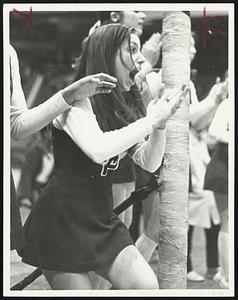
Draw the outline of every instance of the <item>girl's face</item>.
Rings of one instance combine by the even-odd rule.
[[[132,85],[134,85],[134,76],[130,76],[132,70],[135,70],[135,66],[139,71],[141,68],[141,64],[145,62],[145,60],[143,56],[140,51],[140,47],[141,47],[139,38],[138,38],[137,34],[133,33],[132,33],[130,37],[130,44],[129,44],[127,39],[126,38],[122,44],[120,49],[118,49],[115,59],[115,76],[118,80],[117,84],[120,91],[129,91]]]

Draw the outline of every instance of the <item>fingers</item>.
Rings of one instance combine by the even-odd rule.
[[[98,87],[97,89],[96,87],[96,91],[95,94],[106,93],[110,93],[113,91],[111,89],[107,88],[102,88]]]
[[[101,81],[108,81],[114,83],[118,82],[116,81],[118,80],[114,77],[110,75],[104,73],[100,73],[98,74],[92,75],[93,77],[99,79]]]
[[[110,88],[111,89],[116,87],[116,84],[110,82],[104,81],[99,81],[98,83],[98,87],[101,88],[102,87],[106,88]]]
[[[164,92],[163,96],[154,100],[154,104],[156,104],[158,102],[165,102],[169,104],[170,100],[171,99],[177,94],[179,90],[178,88],[166,89],[165,90],[165,86],[164,88],[163,86]]]
[[[179,103],[180,105],[182,101],[188,97],[190,92],[190,88],[189,86],[184,84],[185,85],[182,85],[181,91],[181,95],[179,99]]]
[[[161,34],[160,33],[156,33],[155,36],[153,43],[154,47],[156,47],[156,48],[160,47],[161,41]]]
[[[160,41],[161,35],[158,31],[157,33],[153,33],[149,40],[146,42],[150,42],[152,44],[156,44]]]
[[[178,109],[179,108],[181,104],[184,100],[185,99],[189,96],[190,90],[190,88],[188,87],[184,90],[186,91],[182,91],[182,94],[179,98],[178,104],[176,104],[176,109]]]
[[[176,107],[174,106],[179,105],[181,96],[182,95],[182,91],[180,90],[176,90],[178,91],[174,92],[173,97],[172,96],[171,100],[169,100],[169,103],[171,107]]]
[[[190,89],[190,88],[185,85],[183,85],[179,88],[174,88],[172,89],[170,94],[166,97],[166,101],[169,102],[170,107],[171,105],[172,111],[173,111],[179,108],[181,104],[182,101],[188,96]]]
[[[161,102],[162,101],[170,102],[178,93],[181,93],[181,88],[180,88],[174,87],[176,88],[168,89],[166,90],[165,88],[165,92],[164,94],[161,98]]]
[[[190,91],[190,87],[186,87],[182,94],[182,97],[180,98],[181,102],[189,96]]]
[[[102,80],[100,80],[100,78],[104,78],[110,76],[108,77],[114,78],[109,75],[105,74],[95,74],[97,75],[93,75],[91,79],[91,82],[96,84],[95,90],[96,94],[101,93],[110,93],[112,89],[116,87],[116,84],[114,83]],[[104,76],[105,75],[107,76]]]
[[[151,107],[155,105],[159,99],[158,98],[154,98],[156,99],[151,100],[148,105],[148,108],[150,106]]]
[[[161,35],[158,31],[157,33],[153,33],[151,37],[147,40],[143,46],[144,47],[150,47],[155,50],[158,50],[160,48],[161,44]]]
[[[165,101],[168,102],[168,96],[172,93],[174,89],[168,89],[164,88],[164,92],[161,98],[160,99],[161,101]]]

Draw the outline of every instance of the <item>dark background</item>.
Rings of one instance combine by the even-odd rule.
[[[18,55],[23,89],[26,97],[28,106],[32,107],[43,102],[72,80],[74,72],[72,66],[74,59],[80,55],[80,50],[82,41],[88,34],[89,30],[97,20],[97,12],[88,11],[74,12],[36,12],[32,11],[32,25],[16,12],[10,14],[10,42],[16,50]],[[204,99],[207,95],[217,76],[222,76],[227,69],[228,65],[228,39],[226,34],[228,31],[228,18],[226,12],[209,15],[205,18],[203,16],[203,11],[191,14],[192,31],[196,33],[196,45],[197,53],[192,64],[192,70],[191,77],[195,84],[199,100]],[[141,45],[155,32],[162,32],[162,12],[144,12],[147,16],[141,40]],[[31,137],[18,142],[12,141],[12,161],[13,167],[21,166],[24,161],[24,152],[33,137]]]

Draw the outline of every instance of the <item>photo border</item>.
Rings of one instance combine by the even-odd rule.
[[[10,84],[9,51],[9,13],[14,8],[20,11],[28,11],[31,6],[33,11],[95,11],[102,10],[106,11],[115,10],[134,10],[136,5],[136,10],[147,11],[188,11],[201,11],[201,16],[205,5],[208,11],[227,11],[229,23],[228,30],[228,38],[229,48],[228,59],[229,81],[229,96],[232,100],[232,109],[230,121],[229,163],[229,204],[228,208],[229,214],[229,265],[234,266],[234,188],[234,157],[235,126],[234,113],[235,109],[234,78],[234,3],[172,3],[122,3],[118,4],[102,3],[94,4],[96,3],[46,3],[24,3],[19,4],[5,3],[3,6],[3,48],[4,70],[3,76],[4,80],[4,137],[3,162],[4,168],[3,185],[4,189],[3,194],[3,220],[4,224],[3,239],[3,272],[4,276],[3,281],[3,296],[45,296],[49,297],[62,296],[102,296],[106,297],[117,296],[151,296],[155,297],[168,296],[212,296],[216,297],[229,296],[234,296],[234,268],[230,267],[229,274],[230,278],[229,289],[225,290],[203,289],[166,290],[160,289],[155,291],[147,290],[84,290],[70,291],[34,290],[10,291],[10,194],[10,146],[11,142],[10,135],[10,103],[5,99],[10,99],[10,93],[9,88]]]

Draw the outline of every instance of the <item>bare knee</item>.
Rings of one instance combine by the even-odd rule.
[[[56,290],[75,290],[88,289],[92,289],[91,281],[90,280],[87,273],[69,273],[57,271],[48,270],[42,269],[42,272],[51,288],[51,289]]]
[[[137,289],[159,289],[159,286],[158,281],[155,275],[154,276],[146,277],[148,278],[143,278],[143,280],[138,282],[136,288]]]
[[[138,250],[134,245],[129,245],[121,251],[110,266],[104,270],[104,277],[108,279],[112,284],[114,288],[119,289],[157,289],[159,288],[157,279],[155,274],[143,257]]]
[[[159,286],[158,281],[155,275],[150,275],[152,276],[141,276],[141,278],[135,278],[135,280],[133,280],[129,283],[128,281],[128,287],[125,288],[128,289],[159,289]]]

